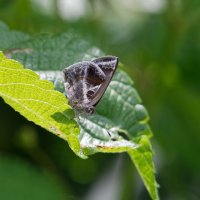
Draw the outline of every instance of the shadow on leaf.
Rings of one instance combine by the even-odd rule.
[[[53,119],[59,123],[63,123],[66,124],[70,122],[68,121],[74,120],[75,116],[75,115],[74,111],[70,109],[67,109],[62,112],[57,112],[50,116],[53,118]]]

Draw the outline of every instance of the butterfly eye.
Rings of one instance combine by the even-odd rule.
[[[87,97],[92,97],[93,96],[95,92],[93,90],[89,90],[87,93]]]

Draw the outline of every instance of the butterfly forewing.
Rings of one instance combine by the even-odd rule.
[[[92,61],[93,62],[97,64],[101,69],[104,73],[106,78],[105,80],[100,86],[96,96],[94,96],[93,102],[90,102],[95,106],[99,101],[105,92],[116,70],[118,62],[118,58],[113,56],[106,56],[104,57],[98,58]]]

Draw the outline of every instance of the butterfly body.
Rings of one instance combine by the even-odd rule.
[[[95,107],[103,95],[110,82],[115,71],[118,63],[118,58],[113,56],[104,56],[106,57],[101,57],[91,61],[85,61],[74,64],[64,69],[65,89],[66,95],[69,100],[70,105],[78,111],[82,111],[90,114],[94,112]]]

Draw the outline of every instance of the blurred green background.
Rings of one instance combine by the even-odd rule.
[[[106,54],[118,56],[125,65],[124,70],[132,77],[151,118],[150,124],[154,132],[153,145],[155,153],[155,162],[157,170],[157,179],[160,186],[159,192],[162,200],[200,200],[200,194],[200,77],[200,0],[64,0],[0,0],[0,21],[4,22],[12,29],[26,32],[34,35],[45,32],[55,33],[74,30],[91,43],[103,50]],[[74,155],[65,142],[28,121],[17,113],[0,99],[0,199],[8,200],[13,199],[47,199],[98,200],[102,199],[109,200],[147,200],[149,197],[134,167],[126,154],[97,154],[86,160],[81,160]]]

